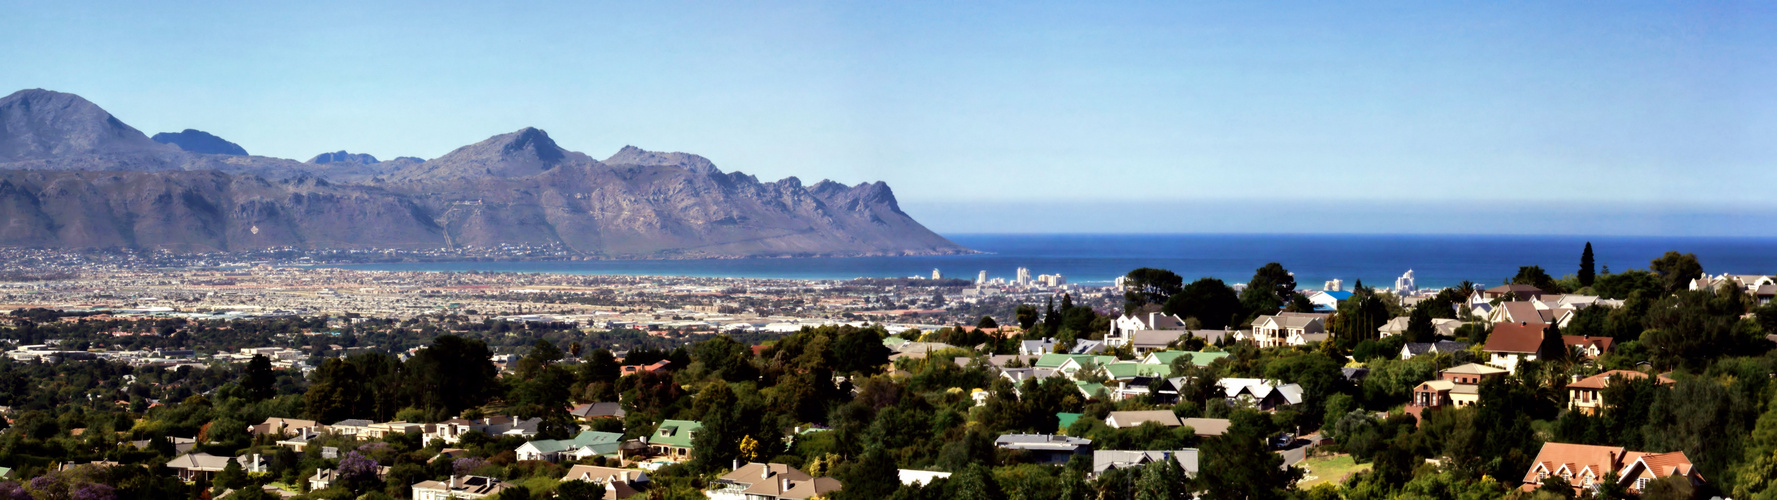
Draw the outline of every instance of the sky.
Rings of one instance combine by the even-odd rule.
[[[1745,235],[1777,235],[1777,137],[1777,6],[1768,3],[1518,2],[1283,3],[1279,2],[635,2],[85,2],[0,0],[1,91],[42,88],[80,94],[146,134],[197,128],[238,143],[254,154],[305,160],[326,150],[432,158],[487,137],[534,125],[565,147],[603,159],[625,145],[705,155],[720,167],[772,179],[887,181],[909,213],[941,233],[1042,232],[1295,232]]]

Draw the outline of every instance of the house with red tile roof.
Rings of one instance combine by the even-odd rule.
[[[1641,372],[1625,370],[1611,370],[1570,383],[1567,387],[1570,396],[1569,403],[1570,409],[1589,415],[1595,414],[1605,404],[1602,398],[1603,390],[1610,384],[1619,381],[1633,380],[1645,378],[1650,375]],[[1674,385],[1676,381],[1663,375],[1658,375],[1655,384],[1666,386]]]
[[[1576,350],[1587,359],[1596,359],[1611,351],[1614,346],[1614,339],[1607,337],[1599,337],[1564,335],[1563,340],[1571,352]]]
[[[1674,476],[1687,477],[1694,486],[1703,483],[1704,479],[1683,452],[1655,453],[1628,451],[1621,447],[1557,443],[1545,443],[1522,482],[1521,489],[1527,491],[1537,489],[1550,477],[1561,477],[1574,487],[1576,495],[1596,489],[1609,473],[1616,472],[1618,484],[1624,485],[1631,494],[1639,494],[1652,481]]]
[[[1487,364],[1505,369],[1513,374],[1520,363],[1536,360],[1539,356],[1547,325],[1534,323],[1502,323],[1496,325],[1488,336],[1483,351],[1491,356]]]

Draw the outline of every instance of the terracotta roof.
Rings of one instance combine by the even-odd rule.
[[[1624,462],[1625,449],[1620,447],[1558,443],[1544,443],[1523,481],[1525,485],[1540,484],[1539,474],[1570,477],[1569,482],[1577,487],[1583,482],[1578,479],[1589,473],[1599,481],[1606,473],[1618,470]]]
[[[1611,379],[1616,378],[1631,380],[1644,378],[1649,375],[1641,372],[1626,370],[1612,370],[1585,378],[1567,385],[1571,389],[1602,389],[1606,387]],[[1675,384],[1674,380],[1662,375],[1658,377],[1658,385],[1668,385]]]
[[[1702,476],[1694,471],[1694,465],[1682,451],[1666,453],[1653,453],[1629,452],[1624,460],[1625,468],[1622,473],[1626,478],[1640,473],[1635,470],[1638,462],[1652,472],[1654,477],[1663,478],[1675,475],[1689,476],[1695,473],[1700,480]]]
[[[749,463],[721,477],[717,482],[720,489],[731,489],[750,497],[757,495],[769,498],[782,498],[801,499],[825,495],[842,488],[837,480],[828,477],[814,478],[799,469],[782,464]]]
[[[1564,335],[1563,340],[1565,344],[1571,347],[1590,347],[1595,346],[1601,352],[1607,352],[1611,349],[1614,339],[1607,337],[1596,337],[1582,336]]]
[[[1444,370],[1442,373],[1483,375],[1490,375],[1507,373],[1507,370],[1480,364],[1473,363],[1469,363]]]
[[[1546,325],[1538,324],[1510,323],[1503,323],[1495,326],[1492,332],[1488,337],[1484,348],[1486,352],[1533,354],[1539,351]]]

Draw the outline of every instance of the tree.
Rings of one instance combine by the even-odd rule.
[[[498,387],[497,371],[492,362],[492,355],[485,342],[452,335],[443,335],[435,339],[432,345],[421,349],[407,362],[406,367],[411,377],[408,388],[415,395],[414,399],[425,407],[439,409],[448,414],[456,414],[465,409],[485,404]]]
[[[1168,458],[1151,462],[1142,466],[1140,476],[1136,482],[1135,500],[1188,500],[1192,497],[1186,475],[1175,459]]]
[[[1596,276],[1594,255],[1591,243],[1586,242],[1580,261],[1580,265],[1577,275],[1578,281],[1582,287],[1589,287],[1593,285]]]
[[[1543,480],[1537,491],[1546,492],[1557,495],[1561,498],[1572,498],[1574,493],[1571,483],[1563,477],[1558,475],[1551,475]]]
[[[621,366],[609,350],[601,348],[593,351],[588,355],[586,361],[580,364],[576,382],[583,385],[596,382],[613,383],[620,377]]]
[[[1205,277],[1186,285],[1166,302],[1163,308],[1163,312],[1183,318],[1196,318],[1203,329],[1223,329],[1242,314],[1240,297],[1221,280]]]
[[[1409,342],[1424,343],[1436,341],[1436,330],[1433,324],[1430,309],[1425,303],[1415,308],[1409,316],[1409,320],[1405,334]]]
[[[1262,423],[1268,417],[1253,411],[1241,411],[1233,416],[1230,427],[1224,435],[1210,438],[1204,442],[1201,456],[1204,461],[1199,479],[1205,498],[1211,500],[1253,500],[1290,498],[1290,491],[1304,473],[1298,467],[1284,467],[1282,456],[1271,452],[1266,445],[1266,439],[1270,433],[1267,425]]]
[[[275,387],[276,377],[272,370],[271,362],[265,355],[255,354],[244,370],[241,385],[245,390],[250,401],[259,401],[271,398],[276,394]]]
[[[303,397],[305,410],[309,417],[322,422],[335,422],[359,415],[365,405],[366,395],[362,378],[355,366],[339,358],[327,358],[311,375],[310,387]]]
[[[835,476],[844,486],[840,498],[881,499],[892,495],[900,485],[897,468],[893,458],[880,445],[872,445],[857,460],[838,467]]]
[[[1681,254],[1675,251],[1668,251],[1661,257],[1651,261],[1649,269],[1659,276],[1666,292],[1672,292],[1688,288],[1690,281],[1702,277],[1703,269],[1695,255],[1691,253]]]
[[[1558,293],[1562,291],[1562,287],[1540,266],[1533,265],[1531,266],[1521,266],[1516,274],[1510,282],[1512,284],[1527,284],[1549,293]]]
[[[1183,283],[1180,276],[1170,270],[1143,267],[1130,271],[1125,277],[1125,311],[1133,311],[1147,304],[1164,304],[1175,294],[1179,292]]]
[[[1271,262],[1257,269],[1246,289],[1242,291],[1240,296],[1242,305],[1247,315],[1258,314],[1270,314],[1280,309],[1287,304],[1295,293],[1296,282],[1293,276],[1279,263]]]
[[[1031,332],[1039,318],[1039,313],[1034,306],[1026,304],[1020,304],[1015,310],[1014,314],[1017,322],[1023,331],[1027,332]]]
[[[990,316],[983,315],[975,326],[980,329],[989,329],[998,328],[999,326],[995,320]]]
[[[1538,361],[1549,362],[1563,362],[1569,359],[1569,350],[1558,325],[1550,324],[1543,330],[1543,334],[1538,351]]]

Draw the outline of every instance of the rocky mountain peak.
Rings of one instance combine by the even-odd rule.
[[[341,150],[341,151],[319,154],[306,163],[317,164],[346,163],[364,165],[376,164],[380,161],[370,154],[354,154]]]
[[[99,154],[165,152],[175,148],[154,142],[141,132],[125,124],[98,106],[77,95],[38,89],[19,91],[0,99],[0,162]]]
[[[186,129],[181,132],[175,133],[158,133],[151,138],[154,142],[172,145],[184,151],[203,154],[213,154],[243,156],[248,155],[247,151],[237,144],[231,142],[209,133],[193,129]]]
[[[652,152],[633,146],[625,146],[618,152],[603,162],[609,165],[618,166],[679,167],[698,174],[721,174],[720,170],[708,159],[698,155],[679,152]]]

